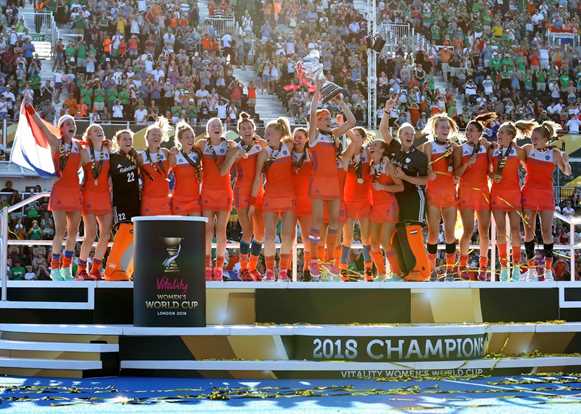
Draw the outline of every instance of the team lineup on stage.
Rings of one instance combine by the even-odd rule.
[[[145,131],[146,150],[135,151],[131,130],[119,130],[110,142],[101,126],[92,123],[78,140],[74,118],[67,114],[58,120],[57,131],[48,127],[27,101],[24,109],[31,113],[49,142],[57,175],[48,204],[54,216],[55,234],[52,244],[51,276],[52,280],[100,280],[114,221],[119,230],[130,231],[133,216],[192,215],[207,217],[205,280],[222,281],[227,242],[226,229],[232,209],[236,209],[242,233],[239,245],[241,281],[285,281],[290,279],[292,251],[298,225],[303,236],[303,280],[351,280],[348,269],[355,223],[359,225],[366,281],[398,280],[427,281],[439,270],[447,279],[490,280],[489,251],[491,217],[495,222],[501,281],[538,280],[534,262],[537,215],[540,219],[544,258],[544,280],[552,280],[553,243],[552,230],[554,212],[553,173],[556,167],[569,176],[572,170],[566,154],[553,146],[559,132],[557,123],[526,120],[502,123],[493,143],[482,134],[497,114],[485,112],[469,122],[462,137],[454,121],[445,114],[434,114],[423,133],[429,139],[416,146],[418,133],[411,124],[402,124],[392,136],[388,114],[397,106],[398,96],[386,100],[377,137],[356,124],[357,120],[340,94],[331,100],[337,114],[324,107],[318,81],[310,112],[309,127],[291,130],[287,119],[279,118],[266,124],[263,137],[258,137],[252,116],[241,112],[237,125],[239,138],[227,141],[224,127],[219,117],[207,121],[205,137],[196,137],[193,127],[182,121],[175,126],[175,147],[168,149],[161,146],[168,138],[169,125],[162,117]],[[480,254],[478,270],[468,268],[470,241],[476,225],[479,234]],[[71,274],[76,237],[82,217],[85,237],[80,249],[77,274]],[[445,240],[445,261],[438,267],[437,252],[441,221]],[[457,247],[455,232],[457,219],[464,230]],[[280,230],[279,261],[275,261],[277,226]],[[530,138],[530,144],[517,146],[517,138]],[[90,270],[86,263],[97,239]],[[264,272],[258,271],[260,255],[264,255]],[[523,243],[527,262],[520,264]],[[212,241],[215,240],[215,261],[212,257]],[[521,186],[521,165],[526,173]],[[77,171],[82,168],[84,177],[81,182]],[[422,231],[427,225],[427,241]]]

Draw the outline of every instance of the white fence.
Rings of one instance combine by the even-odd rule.
[[[233,34],[237,27],[234,16],[213,16],[211,17],[207,17],[205,21],[206,24],[212,26],[218,35],[221,36],[227,33]]]
[[[47,240],[13,240],[8,238],[8,228],[9,214],[22,208],[40,199],[49,197],[51,194],[46,192],[34,194],[19,203],[3,208],[0,212],[0,280],[2,289],[1,300],[6,302],[7,298],[8,275],[7,272],[7,262],[8,246],[12,245],[19,246],[26,246],[41,245],[48,246],[52,243]],[[581,224],[581,217],[570,217],[555,213],[555,219],[560,220],[568,224],[570,236],[568,245],[555,245],[555,251],[567,251],[569,255],[570,269],[570,280],[575,282],[575,252],[581,248],[581,242],[576,242],[575,233],[575,227]],[[495,273],[496,267],[496,235],[494,219],[491,228],[491,282],[496,282],[496,277]],[[292,271],[293,277],[293,281],[297,281],[297,251],[303,248],[303,244],[295,242],[292,253],[293,266]],[[240,246],[236,242],[227,244],[228,249],[236,249]],[[362,246],[360,243],[353,243],[352,248],[361,250]],[[437,247],[442,251],[446,246],[441,245]],[[471,246],[471,249],[477,249],[479,246]],[[76,238],[79,242],[83,240],[82,238]],[[281,244],[277,244],[278,250]],[[538,250],[543,246],[537,246]]]

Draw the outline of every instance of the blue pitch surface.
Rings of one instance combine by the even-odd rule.
[[[542,410],[561,413],[581,413],[581,375],[546,376],[524,375],[507,377],[487,377],[475,379],[459,378],[444,378],[436,380],[380,381],[370,380],[288,380],[250,381],[179,378],[157,378],[117,377],[76,380],[56,378],[0,378],[0,413],[139,413],[143,412],[178,413],[200,412],[209,413],[351,413],[355,412],[372,413],[407,412],[446,413],[472,412],[485,413],[525,413]]]

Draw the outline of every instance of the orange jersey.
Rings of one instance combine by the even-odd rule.
[[[369,216],[371,209],[372,202],[371,187],[371,177],[368,151],[363,147],[360,152],[354,156],[352,161],[345,175],[343,190],[343,200],[345,213],[348,218],[355,219],[364,218]]]
[[[492,153],[493,178],[491,188],[491,206],[492,210],[515,211],[521,210],[522,200],[519,177],[519,169],[520,161],[518,157],[518,150],[516,146],[511,145],[510,150],[507,148],[496,148]],[[507,157],[501,176],[499,180],[495,178],[497,167],[501,158],[505,156]]]
[[[178,215],[201,214],[200,193],[200,182],[198,176],[198,172],[193,165],[197,165],[201,172],[201,159],[199,155],[196,151],[191,151],[188,155],[181,152],[177,152],[175,164],[171,169],[174,175],[175,181],[175,186],[172,195],[171,201],[172,213]]]
[[[315,142],[309,142],[309,146],[312,163],[312,177],[310,187],[310,193],[311,197],[327,200],[341,198],[341,192],[336,157],[336,147],[334,138],[330,135],[319,133]]]
[[[555,168],[555,153],[553,149],[539,150],[533,148],[527,155],[525,165],[526,173],[525,182],[522,191],[522,198],[523,208],[527,210],[542,211],[550,211],[554,210],[555,206],[553,186],[553,175]]]
[[[100,151],[96,150],[89,153],[91,160],[83,165],[84,177],[82,188],[83,200],[83,213],[87,214],[104,215],[112,212],[111,198],[110,194],[109,181],[110,155],[108,151]]]
[[[294,198],[293,173],[291,152],[287,145],[282,143],[279,149],[275,150],[270,147],[266,148],[269,164],[265,174],[265,178],[264,211],[283,213],[294,209]]]
[[[500,181],[495,180],[493,179],[491,190],[494,191],[509,191],[520,190],[519,169],[520,161],[518,157],[518,150],[513,144],[510,150],[507,154],[507,148],[496,148],[492,153],[492,157],[493,177],[496,173],[498,164],[501,157],[505,156],[507,157],[505,165],[503,169]]]
[[[230,211],[232,207],[233,193],[231,186],[231,175],[229,171],[223,175],[220,174],[220,169],[226,157],[229,148],[228,143],[224,138],[218,144],[212,145],[208,139],[203,150],[203,172],[201,197],[203,210],[216,211]]]
[[[293,152],[292,155],[294,164],[293,173],[293,184],[295,199],[295,214],[300,217],[309,216],[311,213],[311,199],[309,193],[310,182],[312,174],[312,164],[307,150],[305,148],[306,154],[306,158],[302,161],[302,165],[298,168],[296,167],[303,157],[304,153]]]
[[[240,146],[246,154],[246,158],[239,159],[234,166],[234,172],[236,176],[236,180],[234,186],[234,204],[237,209],[249,207],[252,189],[256,173],[256,166],[258,154],[263,150],[260,144],[255,143],[249,147]],[[256,206],[261,205],[264,192],[262,184],[256,197],[257,201]]]
[[[394,194],[384,190],[375,190],[371,184],[371,199],[372,197],[371,221],[375,223],[382,223],[386,222],[391,223],[395,223],[398,221],[399,213],[398,203]],[[381,163],[372,165],[371,173],[373,177],[373,181],[383,185],[393,185],[394,183],[393,178],[387,174],[387,161],[382,161]]]
[[[488,152],[485,146],[479,144],[477,149],[468,143],[464,143],[461,147],[462,155],[462,165],[468,163],[472,156],[476,156],[476,162],[465,170],[464,174],[460,178],[460,182],[458,190],[458,199],[460,208],[467,209],[472,209],[476,211],[487,210],[490,208],[490,199],[488,181],[488,173],[489,165]]]
[[[78,172],[81,164],[80,149],[80,141],[73,139],[71,143],[62,145],[62,154],[56,153],[52,154],[54,164],[59,176],[53,185],[49,202],[49,211],[81,211],[82,202],[81,189]]]
[[[142,167],[142,177],[143,183],[141,205],[142,215],[168,215],[171,213],[169,196],[170,192],[168,176],[169,162],[166,155],[161,150],[155,153],[140,150],[139,154],[143,160]]]
[[[428,181],[426,188],[429,203],[435,207],[442,208],[454,207],[456,203],[456,186],[453,175],[452,156],[452,144],[441,144],[435,141],[431,141],[425,145],[431,145],[431,157],[430,161],[432,170],[436,176],[435,180]]]
[[[466,169],[460,180],[460,187],[473,187],[483,191],[488,191],[488,172],[489,166],[488,151],[483,145],[479,145],[479,149],[474,153],[475,148],[471,145],[465,142],[461,147],[462,153],[462,165],[465,165],[474,154],[476,157],[476,162],[471,166]]]
[[[343,197],[345,203],[371,203],[371,195],[370,188],[371,178],[369,159],[366,149],[362,149],[361,152],[355,155],[346,173],[344,187]],[[360,171],[358,175],[357,168]]]

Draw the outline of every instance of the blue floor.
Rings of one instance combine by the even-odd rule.
[[[559,376],[531,375],[508,377],[487,377],[475,379],[457,378],[445,378],[434,380],[387,381],[383,380],[289,380],[249,381],[176,378],[149,378],[123,377],[77,380],[54,378],[0,378],[0,413],[136,413],[140,412],[181,413],[195,412],[214,413],[271,413],[275,412],[318,413],[377,413],[400,412],[453,413],[461,412],[496,413],[503,412],[524,413],[543,410],[561,413],[581,413],[581,374]]]

